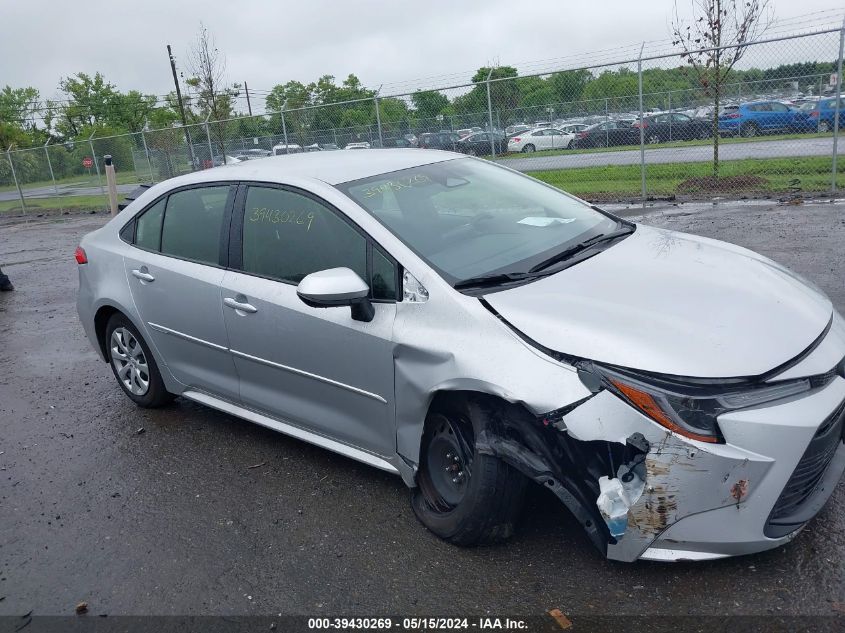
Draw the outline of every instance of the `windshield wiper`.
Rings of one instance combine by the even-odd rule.
[[[478,276],[465,279],[455,283],[453,287],[458,290],[463,289],[502,285],[513,282],[517,282],[539,277],[545,276],[539,273],[521,272],[510,272],[508,273],[497,273]]]
[[[633,233],[635,229],[633,225],[624,225],[623,227],[605,234],[600,234],[581,242],[566,249],[543,261],[529,269],[528,274],[536,273],[557,263],[564,261],[585,250],[599,243],[611,241],[629,234]]]

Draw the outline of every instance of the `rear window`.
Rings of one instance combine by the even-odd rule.
[[[162,228],[161,245],[161,253],[181,258],[215,265],[219,263],[221,232],[230,186],[198,187],[169,195]]]

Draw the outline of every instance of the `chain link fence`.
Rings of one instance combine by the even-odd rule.
[[[26,149],[10,149],[0,163],[0,211],[21,210],[29,213],[107,208],[103,156],[111,155],[116,168],[119,195],[125,195],[139,185],[229,163],[301,152],[415,147],[451,150],[485,157],[533,175],[591,201],[646,201],[650,199],[695,199],[832,195],[843,185],[843,167],[838,158],[839,131],[845,116],[841,93],[843,27],[770,39],[744,46],[742,59],[721,83],[710,84],[680,54],[647,55],[600,65],[558,69],[543,74],[515,76],[512,68],[495,68],[474,83],[325,104],[284,105],[280,112],[106,137],[96,137]]]

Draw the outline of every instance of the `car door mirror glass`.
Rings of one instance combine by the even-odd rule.
[[[370,289],[359,275],[349,268],[341,267],[314,272],[304,277],[297,287],[297,294],[307,306],[320,308],[350,306],[352,310],[352,319],[370,322],[374,316],[374,308],[368,298]]]

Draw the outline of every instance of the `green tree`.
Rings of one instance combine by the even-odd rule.
[[[449,105],[449,100],[445,95],[440,92],[431,90],[429,91],[421,91],[417,90],[411,97],[412,103],[414,107],[416,115],[419,119],[433,119],[444,112]]]

